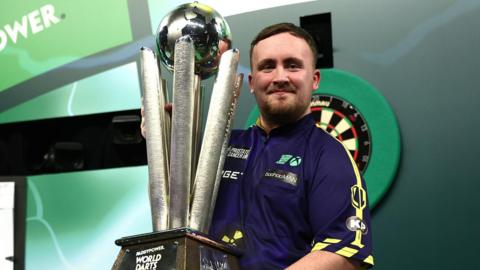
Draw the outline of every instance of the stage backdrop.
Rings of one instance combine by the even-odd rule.
[[[339,90],[334,93],[363,113],[368,128],[375,133],[371,140],[370,159],[366,170],[381,166],[382,160],[388,162],[391,169],[377,180],[386,182],[373,210],[373,237],[376,269],[475,269],[476,244],[480,239],[480,214],[475,199],[480,187],[478,164],[480,148],[474,137],[479,131],[480,82],[477,78],[480,60],[478,30],[480,23],[480,2],[476,0],[377,1],[373,0],[355,1],[320,0],[310,1],[205,1],[225,15],[233,33],[234,45],[241,50],[240,72],[248,73],[248,56],[249,42],[257,31],[266,25],[283,21],[298,23],[301,16],[331,12],[334,59],[334,68],[324,72],[324,86]],[[153,34],[161,17],[181,2],[177,1],[130,0],[116,1],[50,1],[34,0],[22,2],[7,0],[0,3],[0,124],[139,109],[141,92],[139,82],[138,53],[140,46],[154,47]],[[27,176],[25,269],[110,269],[119,250],[112,241],[120,237],[151,231],[147,192],[147,172],[146,165],[120,168]],[[392,127],[381,133],[382,122],[373,119],[364,107],[371,100],[339,92],[341,81],[333,85],[329,75],[340,73],[359,80],[373,90],[388,112]],[[235,128],[243,128],[255,108],[253,98],[244,85],[235,124]],[[162,74],[170,80],[169,74],[164,70]]]

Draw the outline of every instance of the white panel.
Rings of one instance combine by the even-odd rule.
[[[5,270],[13,270],[14,268],[13,262],[9,261],[4,258],[8,257],[12,257],[14,253],[13,245],[14,241],[13,213],[14,203],[14,182],[0,182],[0,237],[1,241],[0,248],[0,269]]]

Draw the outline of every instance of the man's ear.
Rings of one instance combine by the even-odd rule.
[[[320,70],[319,69],[315,69],[314,72],[313,77],[313,81],[312,90],[314,91],[319,88],[318,87],[320,82],[321,77],[320,72]]]
[[[252,82],[253,78],[251,73],[249,73],[248,78],[248,85],[249,83],[250,92],[253,93],[254,91],[253,84]]]

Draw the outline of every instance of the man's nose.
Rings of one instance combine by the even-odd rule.
[[[278,84],[287,83],[288,83],[289,79],[288,80],[288,75],[285,69],[280,67],[275,70],[275,74],[273,82]]]

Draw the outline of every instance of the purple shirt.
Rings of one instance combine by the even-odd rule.
[[[283,269],[313,250],[321,250],[333,252],[362,262],[367,266],[373,265],[373,258],[371,254],[371,240],[370,219],[365,184],[353,160],[342,144],[315,124],[315,120],[310,114],[293,124],[274,129],[267,135],[259,126],[254,126],[244,131],[233,131],[231,137],[223,172],[212,223],[210,235],[243,249],[245,253],[240,259],[242,269]]]

